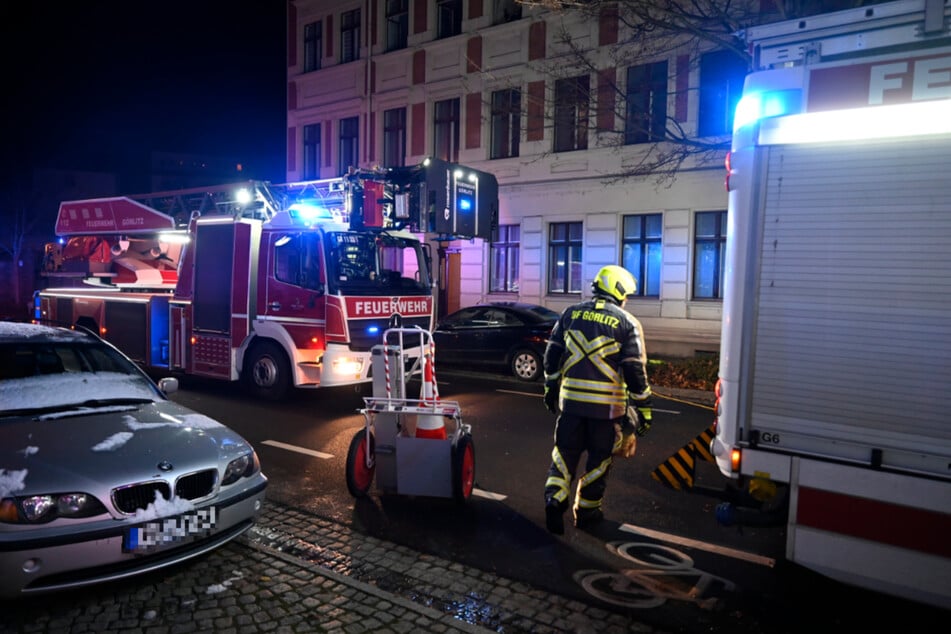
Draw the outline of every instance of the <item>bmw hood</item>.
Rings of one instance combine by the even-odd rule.
[[[71,490],[101,493],[103,488],[156,479],[172,479],[184,473],[215,467],[221,472],[229,461],[252,449],[242,437],[219,422],[169,401],[156,401],[139,405],[100,407],[61,415],[10,417],[0,420],[0,497]]]

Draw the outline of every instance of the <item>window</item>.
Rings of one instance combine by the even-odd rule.
[[[553,294],[574,293],[580,293],[582,286],[581,276],[582,250],[582,222],[569,222],[567,223],[552,223],[549,228],[548,263],[548,292]]]
[[[460,111],[459,98],[435,102],[434,107],[434,157],[455,163],[458,160]]]
[[[716,211],[714,212],[697,212],[696,217],[694,261],[693,297],[697,299],[722,299],[726,240],[726,227],[727,211]]]
[[[437,33],[436,35],[437,39],[445,38],[460,34],[462,22],[462,8],[463,4],[462,0],[437,0],[436,5]]]
[[[554,152],[560,152],[587,149],[589,102],[589,77],[587,75],[576,77],[556,80],[554,99]]]
[[[494,230],[490,246],[490,292],[519,292],[519,251],[520,229],[519,225],[500,225]]]
[[[321,135],[321,124],[310,124],[303,127],[303,178],[307,180],[319,179],[320,175]]]
[[[309,72],[317,70],[321,68],[322,58],[322,22],[318,21],[304,25],[304,72]]]
[[[406,150],[406,108],[397,108],[384,111],[383,122],[383,167],[399,167],[404,165]]]
[[[350,62],[359,59],[360,53],[360,9],[355,9],[341,14],[340,38],[341,42],[340,63]]]
[[[662,141],[666,136],[668,66],[666,61],[631,67],[627,70],[625,140],[625,144],[633,144]]]
[[[516,0],[493,0],[493,24],[499,24],[509,22],[522,18],[522,5]]]
[[[314,290],[322,290],[322,285],[320,279],[320,254],[318,244],[319,240],[317,236],[313,234],[285,235],[275,243],[274,275],[277,280]]]
[[[633,294],[638,297],[660,297],[660,279],[662,236],[662,214],[646,214],[623,216],[622,247],[622,266],[633,274],[637,280],[637,291]]]
[[[356,168],[359,162],[358,151],[358,117],[351,117],[340,120],[339,135],[338,175],[344,175],[348,172],[348,168],[352,166]]]
[[[702,137],[724,135],[732,133],[733,116],[742,91],[743,84],[747,71],[746,62],[730,51],[717,51],[704,54],[701,58],[700,71],[699,114],[698,135]]]
[[[408,0],[386,0],[386,42],[385,40],[386,51],[392,51],[406,48],[408,37]]]
[[[519,156],[520,122],[520,91],[512,89],[508,89],[493,92],[491,100],[491,136],[490,159],[514,157]]]

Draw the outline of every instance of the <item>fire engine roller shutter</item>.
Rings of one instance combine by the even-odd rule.
[[[751,407],[754,426],[832,439],[852,427],[861,428],[871,447],[912,448],[911,436],[921,434],[947,443],[951,436],[947,422],[951,376],[951,200],[951,136],[941,137],[773,147],[769,155],[758,297]],[[897,421],[890,412],[903,412]]]
[[[141,365],[148,365],[149,361],[146,348],[148,328],[147,317],[148,305],[143,302],[126,302],[113,300],[105,302],[104,322],[107,329],[105,338],[121,350],[137,363]]]
[[[194,296],[194,329],[198,330],[222,333],[230,332],[232,272],[234,241],[234,223],[217,223],[199,224],[196,229]]]

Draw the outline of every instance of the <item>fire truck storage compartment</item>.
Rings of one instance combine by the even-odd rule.
[[[951,162],[951,136],[772,146],[766,164],[765,215],[761,218],[756,323],[748,416],[757,430],[783,434],[785,444],[809,454],[827,452],[832,442],[843,452],[849,444],[837,442],[847,429],[851,437],[867,438],[867,447],[854,446],[843,458],[868,462],[873,448],[882,451],[881,464],[921,472],[946,473],[947,465],[926,439],[947,447],[947,402],[934,396],[946,393],[951,380],[951,330],[946,309],[951,298],[951,277],[947,276],[951,222],[947,206],[951,193],[947,167]],[[901,420],[894,419],[896,397],[913,405]],[[803,394],[808,396],[810,416],[803,415]],[[907,174],[899,185],[893,174]]]
[[[169,339],[170,335],[169,320],[170,316],[169,307],[170,296],[158,296],[153,298],[149,305],[149,346],[150,352],[149,365],[155,367],[170,368]]]
[[[196,331],[208,331],[222,333],[230,333],[232,277],[235,231],[235,226],[233,222],[225,223],[199,223],[196,230],[194,289],[193,305],[194,311],[194,321],[193,326]]]
[[[55,315],[57,320],[58,320],[65,324],[67,323],[71,324],[76,323],[76,317],[73,313],[73,299],[70,297],[55,297],[56,310]],[[49,301],[47,298],[42,301]]]
[[[100,326],[105,328],[104,338],[124,352],[138,364],[147,364],[146,339],[143,335],[148,332],[147,327],[147,307],[145,303],[109,300],[105,302],[103,322]]]

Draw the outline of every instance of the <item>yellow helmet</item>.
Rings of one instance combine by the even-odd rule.
[[[593,291],[597,294],[602,294],[613,299],[620,304],[624,302],[627,296],[634,293],[637,287],[635,277],[623,267],[615,265],[607,265],[600,269],[592,284]]]

